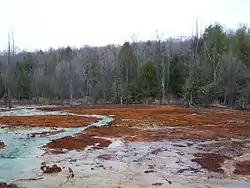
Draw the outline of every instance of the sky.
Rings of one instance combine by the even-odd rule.
[[[65,46],[80,47],[86,45],[97,46],[101,46],[109,44],[121,44],[125,41],[131,41],[133,34],[139,40],[149,40],[156,39],[156,31],[165,38],[180,36],[191,36],[193,31],[195,31],[195,22],[198,20],[200,30],[213,23],[218,22],[227,28],[237,28],[240,22],[241,23],[250,25],[250,0],[0,0],[0,50],[6,49],[8,41],[8,31],[12,29],[14,34],[15,45],[19,48],[31,51],[39,49],[48,49],[51,47],[56,48]]]

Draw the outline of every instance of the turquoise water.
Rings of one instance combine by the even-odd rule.
[[[42,137],[28,138],[27,134],[31,133],[47,131],[51,131],[51,128],[22,128],[12,129],[6,128],[0,129],[0,140],[4,142],[6,146],[4,149],[0,150],[0,179],[10,180],[11,179],[21,178],[27,174],[31,173],[33,169],[39,167],[42,161],[41,162],[40,156],[45,152],[40,148],[53,139],[57,139],[62,137],[67,136],[81,132],[86,128],[90,126],[99,126],[106,125],[114,119],[108,116],[94,115],[80,115],[59,111],[47,112],[36,109],[26,108],[18,108],[11,111],[4,112],[0,112],[0,116],[23,116],[46,115],[63,115],[86,116],[90,116],[100,118],[98,122],[91,124],[86,127],[74,128],[64,128],[64,132],[53,135]]]
[[[221,187],[226,188],[249,188],[250,186],[250,182],[249,180],[243,181],[245,180],[238,180],[222,179],[218,179],[214,178],[209,180],[211,181],[209,182],[215,182],[221,185]]]

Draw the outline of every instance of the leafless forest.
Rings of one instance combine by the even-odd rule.
[[[247,27],[240,27],[235,31],[224,28],[218,24],[208,26],[202,34],[197,32],[194,36],[187,38],[172,38],[164,39],[161,34],[156,32],[156,38],[152,41],[138,41],[137,37],[132,37],[133,42],[125,42],[122,46],[109,45],[101,47],[86,46],[76,49],[69,47],[32,52],[16,52],[14,37],[9,34],[9,45],[5,52],[1,52],[0,63],[1,76],[0,81],[0,96],[3,102],[28,101],[34,103],[66,102],[71,103],[78,102],[91,104],[102,103],[119,103],[123,104],[134,103],[158,103],[165,104],[173,101],[177,101],[192,105],[203,105],[215,103],[245,107],[250,101],[249,71],[250,61],[250,33]]]

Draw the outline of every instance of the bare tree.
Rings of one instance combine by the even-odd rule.
[[[0,53],[0,68],[3,73],[3,89],[1,94],[5,97],[5,104],[11,106],[13,99],[18,98],[21,92],[16,88],[26,90],[26,92],[32,90],[30,97],[41,97],[53,99],[58,97],[68,99],[72,103],[73,99],[79,97],[88,96],[90,100],[95,94],[103,101],[114,102],[114,98],[118,102],[124,103],[127,100],[139,102],[143,100],[143,96],[140,92],[140,79],[136,80],[140,73],[140,66],[142,61],[151,60],[157,64],[157,79],[160,85],[156,89],[160,91],[158,99],[163,103],[167,103],[170,95],[174,90],[175,80],[169,80],[172,78],[182,78],[187,81],[183,92],[181,86],[179,91],[189,101],[193,104],[206,97],[199,99],[198,96],[204,93],[210,93],[215,88],[221,88],[219,95],[215,90],[212,97],[216,96],[214,100],[219,100],[227,104],[230,98],[235,100],[238,96],[242,86],[237,87],[237,97],[232,91],[234,87],[230,85],[229,80],[244,85],[248,80],[241,73],[243,64],[248,64],[249,60],[240,59],[239,51],[243,50],[242,55],[247,56],[248,47],[234,40],[234,33],[227,37],[224,30],[213,26],[206,29],[200,37],[198,31],[198,21],[196,21],[196,28],[192,37],[183,37],[163,39],[163,33],[156,32],[156,39],[148,41],[138,41],[138,35],[131,36],[133,41],[132,44],[133,60],[128,59],[125,52],[123,56],[123,80],[121,80],[119,65],[119,53],[123,47],[119,45],[109,45],[101,47],[95,47],[87,46],[77,49],[72,49],[72,53],[70,58],[66,58],[66,54],[62,57],[61,49],[51,49],[38,54],[29,53],[32,57],[27,62],[23,59],[28,53],[16,52],[13,30],[8,33],[8,48],[5,53]],[[17,61],[26,63],[31,67],[33,75],[28,77],[32,84],[31,88],[24,84],[26,77],[30,72],[26,70],[26,65],[20,69],[16,66]],[[171,66],[174,61],[174,55],[182,53],[184,62],[179,66]],[[228,42],[228,37],[232,43],[232,54],[228,54],[228,49],[224,49]],[[187,72],[183,75],[179,73],[179,69],[189,68]],[[247,43],[249,39],[249,33],[248,35],[243,43]],[[126,66],[133,61],[129,70]],[[14,70],[18,73],[15,77]],[[239,82],[242,78],[245,81]],[[234,74],[234,70],[239,71]],[[175,77],[174,73],[179,74]]]
[[[137,65],[137,75],[139,79],[140,73],[140,59],[138,51],[138,38],[134,33],[131,38],[132,38],[133,44],[132,42],[132,46],[136,55],[136,60],[137,62],[136,61]]]
[[[157,30],[156,29],[156,34],[158,46],[157,55],[158,63],[159,65],[161,61],[162,71],[161,79],[162,93],[162,104],[165,104],[165,79],[166,81],[165,76],[165,50],[162,50],[162,38],[164,33],[162,31],[161,36],[160,36]]]
[[[7,89],[7,100],[9,108],[13,107],[12,106],[11,87],[11,83],[10,79],[11,75],[11,56],[13,56],[14,58],[15,54],[14,38],[13,29],[12,32],[12,54],[11,51],[11,35],[9,31],[8,36],[8,61],[6,75],[7,73],[6,77]]]

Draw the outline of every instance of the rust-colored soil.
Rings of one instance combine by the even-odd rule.
[[[99,105],[87,106],[68,107],[40,108],[43,110],[51,111],[66,110],[64,111],[80,114],[89,114],[114,115],[114,121],[108,126],[86,128],[83,133],[79,134],[75,137],[68,137],[53,141],[47,147],[74,149],[83,149],[88,145],[92,145],[99,142],[104,145],[110,142],[105,139],[104,140],[96,137],[123,137],[127,142],[138,141],[160,141],[166,139],[177,139],[208,140],[221,138],[244,137],[250,137],[250,112],[246,111],[233,110],[229,109],[216,109],[212,108],[202,109],[185,108],[178,106],[141,105]],[[98,119],[90,117],[64,116],[32,116],[30,117],[0,117],[0,122],[12,126],[22,125],[29,126],[42,126],[73,127],[84,126]]]
[[[115,109],[115,105],[111,105],[109,106],[99,106],[99,108],[95,107],[73,108],[67,110],[71,112],[82,114],[82,113],[93,114],[93,113],[107,115],[109,114],[116,115],[115,121],[112,123],[115,124],[130,126],[143,126],[147,125],[168,126],[198,125],[205,124],[212,124],[217,123],[221,118],[214,116],[214,111],[210,110],[199,112],[195,109],[188,109],[180,107],[174,106],[165,106],[147,105],[149,106],[141,105],[135,105],[123,106],[117,105]]]
[[[75,146],[78,140],[81,149],[83,145],[81,138],[88,141],[89,144],[94,137],[123,137],[127,142],[138,141],[160,141],[166,139],[191,139],[202,140],[237,137],[250,137],[250,112],[226,109],[189,109],[181,107],[173,106],[141,105],[130,105],[126,106],[116,105],[99,105],[95,106],[88,106],[68,108],[63,109],[67,111],[79,114],[90,114],[111,115],[115,115],[114,120],[109,126],[97,127],[91,127],[84,130],[84,133],[78,135],[78,139],[73,138]],[[52,141],[54,147],[61,144],[60,142]],[[96,143],[94,139],[93,144]]]
[[[241,175],[250,175],[250,161],[243,161],[245,162],[240,162],[236,163],[236,169],[234,170],[234,174]]]
[[[216,140],[219,138],[243,137],[249,137],[250,135],[249,130],[250,132],[250,127],[247,125],[238,126],[236,125],[231,125],[223,126],[221,125],[208,127],[205,125],[201,125],[199,126],[195,126],[191,127],[168,129],[168,128],[156,131],[146,131],[142,132],[142,134],[134,136],[135,137],[126,138],[126,140],[131,141],[159,141],[165,139],[180,139],[203,140]]]
[[[36,127],[40,126],[45,127],[76,127],[85,126],[92,122],[96,122],[98,118],[90,117],[71,116],[69,115],[51,115],[47,116],[8,116],[0,117],[0,124],[5,124],[9,126],[29,126]]]
[[[69,136],[55,140],[47,144],[48,149],[49,148],[58,149],[67,149],[71,150],[73,149],[80,150],[85,148],[88,146],[96,145],[97,146],[101,148],[106,147],[111,143],[111,141],[107,139],[102,138],[90,137],[83,137],[80,135],[76,135],[73,137],[74,136]]]
[[[55,111],[62,110],[78,114],[87,114],[114,115],[114,120],[110,125],[98,127],[90,127],[84,130],[84,132],[75,135],[53,140],[45,146],[47,153],[57,154],[66,152],[62,149],[76,150],[80,150],[84,149],[88,146],[94,146],[94,148],[106,148],[111,142],[111,138],[122,137],[127,142],[142,142],[161,141],[167,139],[171,139],[208,140],[216,140],[222,138],[230,138],[228,140],[232,138],[250,138],[250,112],[237,110],[225,109],[214,109],[210,108],[204,109],[199,109],[185,108],[177,106],[138,105],[97,105],[93,106],[42,108],[41,109],[47,111]],[[97,118],[89,117],[67,116],[22,116],[18,117],[0,117],[0,123],[12,126],[28,126],[77,127],[86,125],[92,122],[96,122]],[[242,154],[241,148],[244,145],[234,142],[227,145],[223,144],[221,148],[216,142],[218,147],[206,146],[209,150],[204,153],[197,154],[192,161],[201,165],[201,167],[213,172],[222,173],[221,164],[226,160],[232,158],[229,156],[238,156]],[[236,164],[235,174],[250,175],[250,162],[242,162]],[[45,136],[49,134],[57,134],[58,130],[50,132],[46,132],[39,134],[35,134],[30,136]],[[0,141],[0,148],[4,146]]]
[[[196,162],[203,168],[208,170],[208,171],[220,173],[224,173],[224,172],[221,168],[221,166],[225,160],[231,159],[230,158],[230,157],[213,153],[201,153],[194,155],[197,157],[191,161]]]
[[[209,139],[216,139],[220,137],[250,136],[250,112],[226,109],[190,109],[173,106],[144,106],[142,105],[136,106],[132,106],[125,107],[117,106],[117,108],[107,106],[102,108],[73,108],[68,110],[75,113],[85,113],[92,114],[90,113],[101,114],[111,114],[115,115],[115,119],[109,127],[101,127],[97,129],[88,128],[85,132],[86,135],[93,134],[103,135],[116,137],[125,136],[127,141],[158,141],[164,139],[200,139],[204,140]]]

